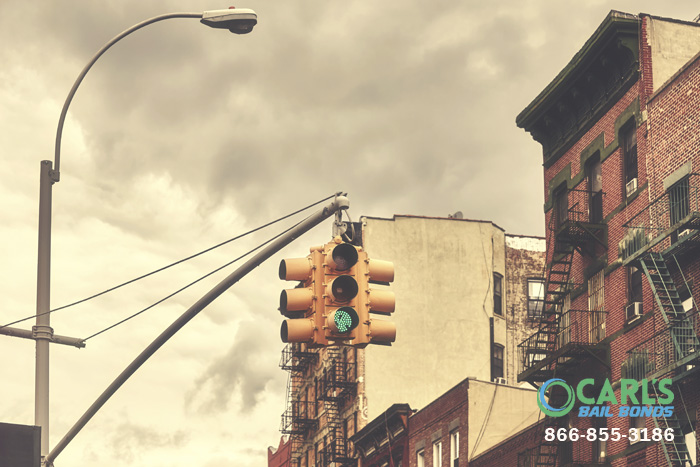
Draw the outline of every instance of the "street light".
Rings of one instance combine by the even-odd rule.
[[[44,464],[49,465],[84,425],[94,414],[85,414],[49,454],[49,344],[54,339],[53,330],[50,326],[50,268],[52,185],[60,180],[60,152],[62,132],[67,111],[77,89],[92,66],[111,46],[128,35],[150,24],[171,18],[190,18],[199,19],[205,25],[219,29],[226,29],[237,34],[249,33],[257,23],[257,15],[253,10],[232,8],[224,10],[215,10],[196,13],[173,13],[156,16],[135,25],[124,31],[105,44],[92,58],[78,76],[64,103],[59,119],[56,137],[54,163],[47,161],[41,161],[37,280],[37,301],[36,324],[33,328],[33,335],[36,342],[35,401],[35,425],[41,426],[41,453]]]

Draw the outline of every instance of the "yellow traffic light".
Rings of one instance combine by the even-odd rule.
[[[355,276],[358,259],[358,248],[348,243],[343,243],[339,237],[324,246],[325,260],[324,265],[324,283],[325,287],[324,300],[325,323],[324,328],[326,339],[330,341],[352,341],[355,337],[354,331],[359,324],[359,316],[355,308],[359,289],[357,280]]]
[[[320,247],[314,247],[306,258],[286,259],[281,261],[279,269],[280,280],[301,281],[296,288],[282,291],[280,298],[280,312],[288,318],[282,323],[281,336],[283,342],[304,342],[309,348],[326,346],[330,344],[341,343],[364,347],[370,343],[390,346],[396,337],[396,326],[393,322],[369,317],[371,313],[389,315],[395,311],[395,297],[393,292],[370,286],[387,285],[394,280],[394,264],[387,261],[371,260],[363,249],[342,241],[339,236],[332,241]]]
[[[295,342],[305,343],[310,347],[317,347],[327,345],[322,329],[324,312],[323,293],[323,254],[321,248],[312,248],[310,255],[305,258],[285,259],[280,262],[279,271],[280,280],[301,281],[298,287],[281,291],[279,311],[288,318],[282,323],[281,332],[281,338],[284,343]]]
[[[360,291],[358,298],[357,309],[359,314],[360,324],[354,344],[363,347],[370,343],[382,345],[390,345],[396,339],[396,326],[392,322],[371,317],[370,313],[389,315],[395,311],[395,297],[394,292],[373,287],[370,285],[387,285],[394,280],[394,266],[392,262],[370,259],[363,250],[357,268],[357,274]]]

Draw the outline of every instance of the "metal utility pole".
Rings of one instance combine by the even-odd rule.
[[[42,455],[48,452],[49,446],[49,347],[53,334],[53,330],[50,326],[50,262],[51,236],[51,210],[52,196],[51,161],[42,161],[41,166],[38,249],[36,323],[32,333],[36,335],[35,395],[35,425],[41,427],[41,451]]]

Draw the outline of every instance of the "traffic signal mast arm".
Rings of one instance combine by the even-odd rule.
[[[255,268],[301,235],[314,227],[341,209],[346,209],[350,206],[348,199],[338,193],[333,201],[321,210],[313,214],[274,241],[223,280],[208,292],[187,310],[154,340],[110,385],[87,410],[46,457],[45,464],[50,466],[53,461],[96,413],[133,373],[168,340],[209,304]]]

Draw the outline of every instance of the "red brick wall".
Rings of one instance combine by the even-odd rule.
[[[270,447],[268,449],[268,467],[287,467],[290,465],[291,447],[291,441],[289,438],[285,443],[285,438],[281,437],[279,445],[276,450],[273,451],[274,448]]]
[[[537,321],[528,318],[528,278],[544,278],[544,252],[511,247],[507,245],[506,250],[505,290],[506,294],[506,321],[507,331],[506,352],[507,358],[505,375],[509,384],[516,384],[518,373],[523,371],[522,364],[519,360],[518,345],[537,330]]]
[[[459,419],[458,425],[459,435],[459,467],[468,467],[468,388],[469,380],[464,380],[418,412],[409,419],[409,441],[408,456],[409,462],[403,464],[409,467],[416,467],[416,455],[419,446],[424,445],[425,467],[433,467],[433,442],[440,440],[442,444],[442,466],[448,466],[450,459],[450,424]]]
[[[680,73],[673,82],[657,92],[650,101],[648,109],[651,139],[651,155],[648,162],[650,175],[650,190],[653,199],[663,194],[663,179],[672,173],[685,163],[691,160],[693,172],[700,172],[700,119],[698,115],[700,107],[700,58],[696,57],[692,64]]]
[[[537,449],[541,441],[541,423],[538,423],[525,430],[509,439],[507,442],[498,445],[473,459],[470,463],[470,467],[518,466],[518,457],[524,453],[529,449]]]

